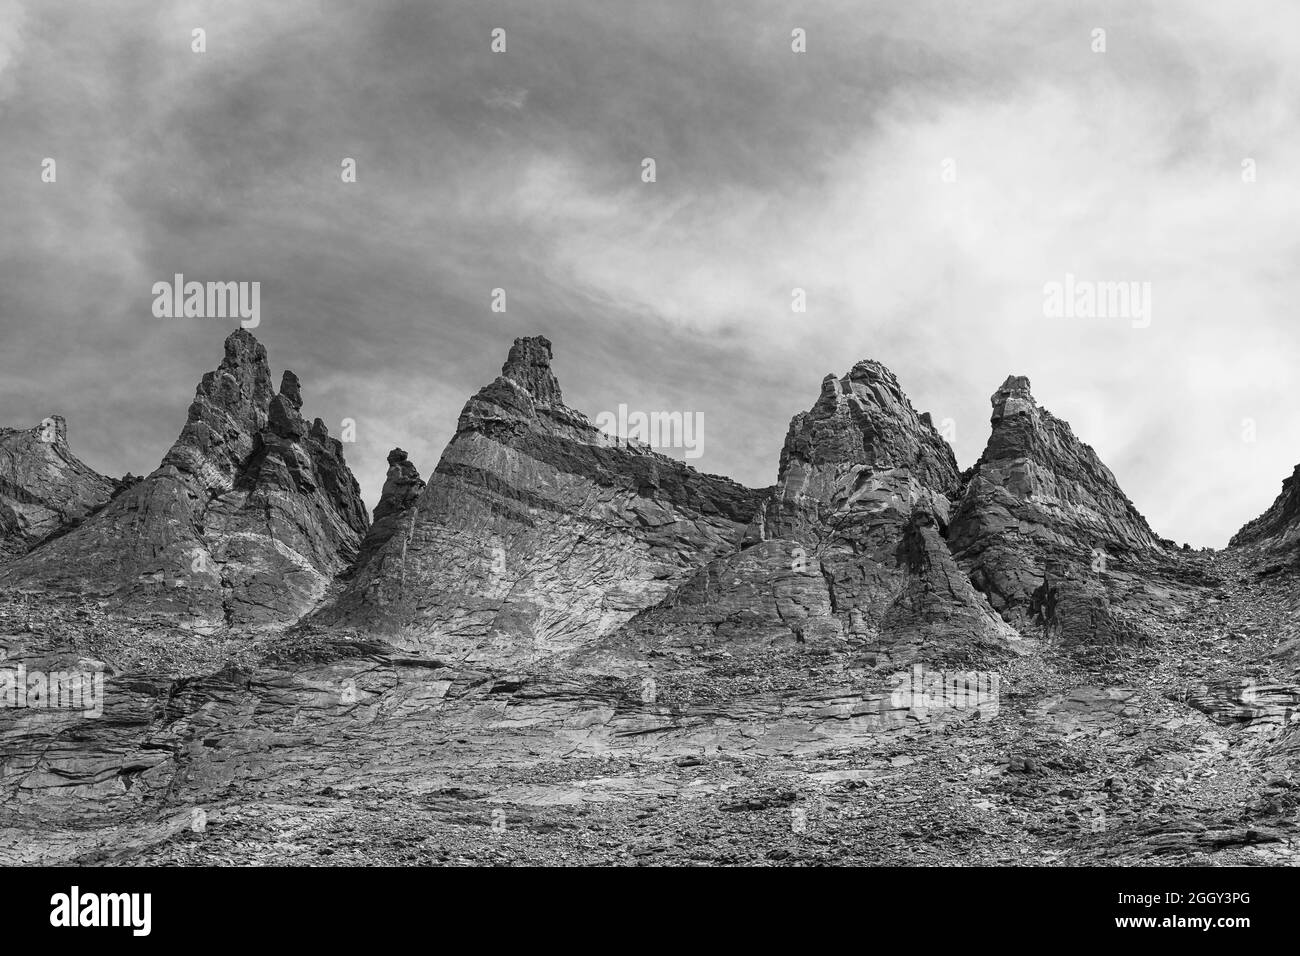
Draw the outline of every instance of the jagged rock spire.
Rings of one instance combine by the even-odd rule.
[[[399,561],[406,544],[416,506],[426,485],[405,450],[395,447],[387,455],[388,470],[379,501],[373,512],[373,520],[361,544],[354,567],[349,570],[349,577],[360,584],[360,591],[364,593],[372,581],[380,581],[384,572],[384,566],[390,556]]]
[[[1163,545],[1092,448],[1078,439],[1068,425],[1035,402],[1027,376],[1011,375],[992,395],[991,435],[983,453],[971,472],[950,529],[948,541],[959,562],[970,571],[973,583],[987,595],[995,608],[1014,619],[1031,613],[1035,593],[1044,582],[1048,565],[1091,570],[1111,562],[1158,554]]]
[[[860,476],[902,468],[924,486],[942,494],[951,493],[957,487],[958,471],[952,450],[934,428],[928,415],[919,415],[902,390],[893,372],[877,361],[863,359],[838,380],[833,374],[824,377],[817,401],[809,411],[793,417],[781,454],[778,482],[784,497],[810,496],[827,503],[851,494]]]
[[[559,384],[551,369],[552,343],[543,336],[515,338],[501,373],[503,376],[529,391],[535,401],[555,405],[563,405],[563,400]]]

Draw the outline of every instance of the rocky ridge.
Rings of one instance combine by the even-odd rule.
[[[1176,552],[1149,530],[1103,464],[1013,378],[994,397],[993,436],[977,467],[960,475],[950,450],[884,367],[868,361],[825,383],[813,408],[792,420],[774,489],[754,492],[605,436],[563,403],[546,339],[519,339],[498,378],[467,403],[452,441],[428,483],[396,448],[372,526],[352,522],[354,558],[320,612],[285,630],[237,618],[209,636],[112,593],[61,597],[40,578],[0,590],[0,668],[98,669],[104,676],[103,714],[0,707],[0,861],[151,863],[789,865],[1145,863],[1295,865],[1300,791],[1300,575],[1242,546],[1215,553]],[[357,518],[346,492],[311,492],[284,460],[302,450],[316,489],[344,489],[344,472],[316,460],[290,375],[276,396],[240,338],[231,365],[205,379],[172,469],[259,495],[276,509],[329,507]],[[112,513],[126,493],[20,562],[21,567]],[[225,554],[227,525],[205,521],[193,534]],[[172,504],[155,474],[140,484]]]

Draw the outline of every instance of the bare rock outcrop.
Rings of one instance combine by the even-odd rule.
[[[0,561],[6,561],[24,554],[44,539],[73,525],[108,501],[115,489],[115,482],[91,469],[73,454],[68,445],[65,418],[54,414],[32,429],[0,428]]]
[[[330,581],[352,561],[367,521],[358,486],[344,460],[341,443],[331,437],[320,418],[309,425],[302,416],[298,377],[286,370],[278,395],[273,387],[265,348],[245,329],[228,336],[222,363],[202,378],[180,435],[153,474],[124,490],[82,524],[9,565],[0,574],[0,587],[104,597],[122,613],[159,613],[197,627],[279,625],[295,620],[321,600]]]
[[[629,641],[665,645],[761,644],[850,641],[883,662],[914,660],[918,655],[962,657],[966,649],[1004,647],[1018,635],[995,615],[954,564],[942,536],[960,479],[953,454],[926,414],[917,413],[889,369],[873,361],[861,361],[840,379],[827,375],[813,409],[794,416],[782,451],[777,485],[750,526],[739,550],[710,562],[662,604],[641,614],[627,629]]]
[[[400,554],[410,536],[416,506],[426,485],[405,450],[395,447],[387,456],[388,468],[380,499],[374,510],[371,524],[361,544],[355,564],[345,574],[345,578],[359,583],[360,592],[364,593],[371,581],[379,579],[384,574],[384,564],[390,557],[390,545]]]
[[[403,509],[394,529],[319,619],[398,629],[440,653],[493,661],[529,658],[570,648],[612,629],[661,597],[712,556],[733,549],[756,511],[761,495],[729,480],[699,473],[638,443],[618,443],[565,403],[551,364],[551,343],[543,337],[517,338],[498,377],[472,397],[461,412],[455,434],[413,509]]]
[[[973,583],[1008,620],[1044,625],[1048,593],[1059,587],[1070,593],[1053,612],[1052,626],[1070,631],[1089,628],[1093,625],[1062,623],[1061,616],[1106,600],[1100,577],[1162,555],[1166,544],[1149,527],[1092,448],[1075,437],[1069,425],[1036,404],[1026,377],[1013,375],[992,395],[992,432],[984,452],[969,475],[947,539],[960,565],[968,569]],[[1087,612],[1088,622],[1109,620],[1109,614]],[[1092,586],[1081,583],[1091,576]]]
[[[1297,465],[1292,474],[1283,481],[1281,492],[1274,502],[1262,515],[1246,524],[1230,541],[1230,547],[1250,548],[1287,555],[1300,564],[1300,465]]]

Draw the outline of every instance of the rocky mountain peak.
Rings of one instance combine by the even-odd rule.
[[[296,410],[301,410],[302,406],[301,386],[298,376],[290,370],[283,371],[279,394]]]
[[[952,450],[934,428],[930,417],[916,412],[892,372],[878,361],[862,360],[840,379],[828,374],[823,380],[819,397],[811,410],[793,417],[781,455],[778,483],[785,497],[810,496],[828,503],[851,491],[864,473],[904,469],[921,484],[940,493],[950,493],[957,487],[958,471]]]
[[[224,357],[216,370],[204,374],[189,409],[186,423],[176,441],[164,457],[162,466],[174,468],[202,487],[226,489],[232,487],[238,472],[254,451],[255,437],[267,423],[275,394],[267,354],[263,345],[248,330],[238,329],[227,337],[224,344]]]
[[[310,433],[309,427],[301,415],[302,402],[301,387],[298,377],[291,371],[286,370],[283,374],[280,390],[271,400],[268,416],[268,427],[276,436],[297,441]],[[323,430],[325,424],[317,418],[315,423]],[[327,431],[315,437],[319,439],[327,437]]]
[[[551,369],[552,343],[543,336],[515,338],[500,374],[528,391],[536,402],[562,406],[563,400],[559,384]]]
[[[51,443],[57,446],[67,446],[67,425],[66,420],[63,416],[55,414],[46,417],[34,430],[41,441]]]
[[[1092,448],[1076,438],[1068,423],[1055,417],[1034,400],[1027,376],[1011,375],[992,396],[991,434],[982,455],[972,470],[949,533],[949,542],[959,562],[970,570],[972,581],[1002,613],[1014,616],[1031,607],[1033,595],[1042,584],[1049,562],[1061,567],[1090,569],[1114,558],[1134,558],[1159,553],[1163,545]]]
[[[180,434],[155,472],[123,490],[69,533],[49,541],[4,569],[0,583],[32,589],[64,590],[112,597],[113,605],[133,613],[159,611],[201,627],[290,623],[319,600],[332,578],[352,561],[367,523],[357,483],[343,459],[341,443],[331,438],[320,419],[309,429],[300,413],[302,398],[297,376],[286,371],[279,395],[274,391],[266,350],[249,331],[240,329],[226,337],[222,362],[201,379]]]
[[[265,347],[246,329],[236,329],[224,341],[224,357],[217,370],[204,376],[198,391],[213,404],[222,406],[233,414],[264,413],[274,392],[268,357]]]
[[[373,581],[381,584],[386,565],[391,557],[394,563],[399,562],[407,544],[416,507],[426,486],[405,450],[396,447],[387,454],[388,468],[380,499],[373,512],[373,520],[360,546],[355,564],[347,573],[353,585],[364,594]]]
[[[496,659],[534,656],[606,633],[658,599],[708,559],[737,545],[762,496],[725,478],[704,475],[648,447],[615,445],[582,414],[565,406],[551,366],[551,342],[538,336],[516,339],[500,376],[477,392],[463,408],[455,434],[414,506],[418,477],[401,449],[391,451],[382,514],[377,509],[375,539],[387,534],[381,545],[363,544],[366,566],[358,569],[334,606],[321,610],[321,620],[341,619],[384,627],[405,625],[439,653],[480,654]]]
[[[848,373],[846,377],[850,382],[859,383],[869,387],[880,387],[891,393],[896,401],[900,401],[904,398],[902,390],[894,373],[882,363],[872,359],[862,359],[856,363]]]
[[[916,412],[892,372],[880,363],[864,359],[842,376],[826,375],[813,408],[793,417],[781,457],[779,483],[748,530],[739,550],[710,561],[661,604],[642,613],[621,632],[620,639],[655,647],[725,643],[737,649],[811,643],[822,648],[851,645],[876,664],[923,659],[959,660],[1007,651],[1016,635],[974,590],[947,550],[942,534],[959,477],[953,453],[926,415]]]
[[[409,459],[407,452],[400,448],[393,448],[386,457],[389,468],[381,494],[381,498],[374,512],[375,521],[392,514],[399,513],[414,505],[425,485],[416,467]]]
[[[1039,408],[1031,393],[1030,380],[1025,376],[1011,374],[991,398],[993,409],[992,418],[995,424],[1005,418],[1021,414],[1032,414]]]
[[[1069,424],[1040,406],[1032,396],[1029,378],[1012,374],[992,396],[991,436],[976,466],[977,477],[1003,484],[1022,497],[1057,498],[1074,507],[1064,509],[1059,518],[1094,527],[1098,544],[1107,543],[1126,549],[1158,547],[1160,541],[1124,494],[1110,469],[1100,460],[1093,448],[1076,437]]]

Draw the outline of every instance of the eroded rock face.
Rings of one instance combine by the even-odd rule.
[[[118,494],[107,506],[72,531],[47,543],[0,572],[0,586],[108,597],[120,611],[136,614],[158,612],[200,627],[276,625],[294,620],[319,601],[330,581],[353,559],[367,521],[358,486],[343,458],[341,444],[330,436],[319,418],[309,426],[302,417],[299,384],[293,372],[285,372],[280,393],[275,393],[264,347],[245,329],[229,335],[220,368],[203,376],[181,434],[154,473]]]
[[[31,429],[0,428],[0,562],[22,555],[45,538],[74,524],[105,503],[115,490],[116,483],[85,465],[68,448],[65,418],[55,415]]]
[[[1259,517],[1246,524],[1230,541],[1230,547],[1250,547],[1275,552],[1294,553],[1298,561],[1300,558],[1300,522],[1300,465],[1297,465],[1292,475],[1284,480],[1281,492],[1270,508]]]
[[[712,561],[660,606],[644,612],[628,628],[628,640],[658,644],[759,643],[853,641],[875,655],[878,662],[912,660],[919,655],[961,653],[961,646],[1003,646],[1018,635],[995,616],[956,567],[941,536],[960,477],[951,450],[925,414],[917,414],[888,368],[865,360],[840,379],[827,375],[814,408],[793,418],[782,453],[777,486],[746,533],[741,550]]]
[[[733,549],[756,510],[761,495],[727,479],[703,475],[642,445],[622,446],[565,404],[551,365],[551,343],[543,337],[516,339],[499,377],[467,402],[455,434],[415,506],[320,619],[407,629],[407,634],[438,653],[494,661],[523,659],[564,650],[618,626],[643,607],[653,604],[710,557]]]
[[[1077,440],[1068,424],[1041,408],[1032,397],[1028,378],[1012,375],[992,397],[992,433],[982,456],[975,465],[950,528],[949,545],[961,565],[969,569],[973,583],[1007,619],[1023,620],[1032,615],[1041,624],[1034,598],[1053,562],[1059,578],[1079,581],[1091,574],[1094,580],[1129,563],[1162,554],[1163,544],[1119,487],[1113,475],[1090,447]],[[1079,604],[1072,597],[1062,607]]]

